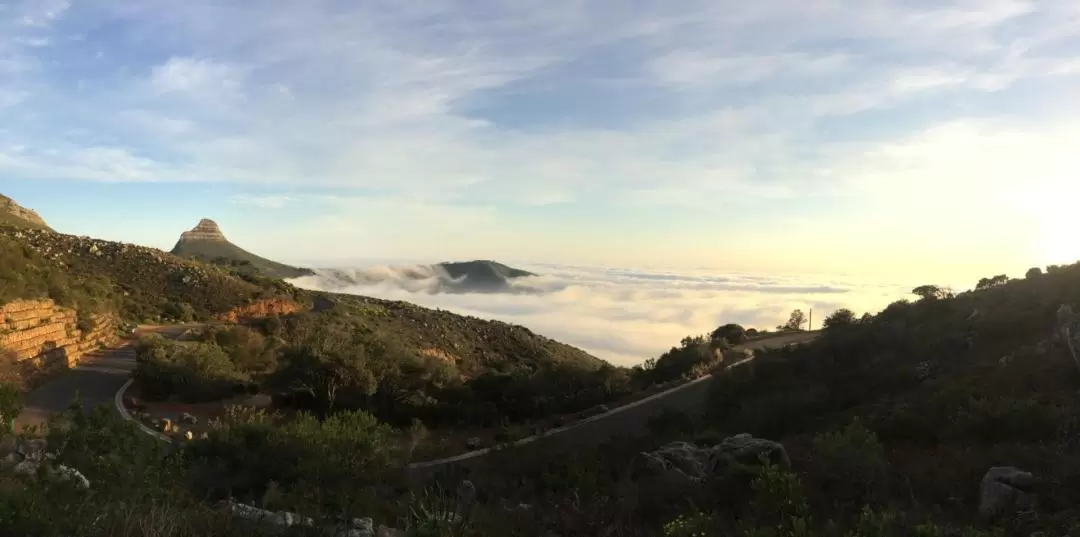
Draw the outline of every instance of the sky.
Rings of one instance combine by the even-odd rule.
[[[0,192],[38,211],[55,229],[169,249],[180,234],[204,217],[215,219],[234,243],[275,260],[319,266],[369,258],[435,260],[485,258],[607,266],[662,267],[916,280],[969,279],[1080,258],[1076,201],[1080,196],[1080,4],[1074,0],[755,0],[344,1],[260,2],[247,1],[0,0]]]

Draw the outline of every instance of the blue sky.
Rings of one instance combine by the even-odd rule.
[[[860,0],[444,2],[344,1],[271,2],[188,0],[181,2],[11,0],[0,3],[0,191],[35,209],[61,231],[169,248],[179,234],[205,216],[217,220],[234,242],[271,258],[318,264],[365,258],[458,259],[478,257],[545,262],[911,276],[982,275],[1080,257],[1072,231],[1080,221],[1080,64],[1080,4],[1071,0]]]

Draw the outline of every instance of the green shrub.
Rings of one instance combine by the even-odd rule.
[[[140,361],[136,371],[145,395],[153,399],[163,399],[174,395],[188,402],[197,402],[219,400],[237,393],[249,378],[239,371],[223,350],[214,343],[179,343],[163,342],[148,338],[139,342],[137,350]]]
[[[1033,441],[1051,439],[1057,436],[1064,417],[1064,411],[1060,406],[1043,403],[1031,398],[1021,398],[1006,396],[971,397],[955,414],[953,433],[978,442],[993,443],[1016,441]]]
[[[854,502],[861,504],[872,499],[875,488],[881,485],[886,476],[886,462],[884,449],[875,434],[856,420],[840,431],[819,434],[813,438],[814,470],[822,493],[835,500]]]

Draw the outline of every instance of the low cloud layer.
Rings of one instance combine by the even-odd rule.
[[[912,286],[807,277],[784,277],[729,274],[678,273],[552,265],[520,266],[541,276],[516,279],[513,285],[536,291],[528,293],[478,293],[450,294],[441,292],[444,285],[433,271],[428,278],[416,278],[422,267],[399,268],[383,266],[345,269],[364,284],[350,284],[335,278],[332,271],[291,281],[300,287],[408,301],[420,305],[522,325],[551,338],[580,347],[601,358],[620,365],[634,365],[664,352],[685,336],[707,332],[724,323],[733,322],[749,327],[772,328],[784,322],[792,309],[813,309],[815,328],[828,313],[844,306],[858,312],[877,312],[887,304],[905,296]]]

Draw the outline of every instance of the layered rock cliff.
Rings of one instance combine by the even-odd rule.
[[[21,366],[23,380],[32,382],[35,377],[54,371],[74,367],[84,355],[117,340],[115,320],[111,315],[99,314],[89,315],[80,324],[76,310],[58,306],[50,299],[40,300],[16,300],[0,306],[0,350]]]

